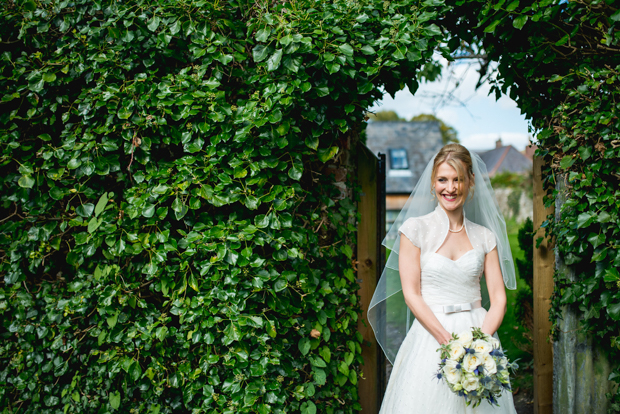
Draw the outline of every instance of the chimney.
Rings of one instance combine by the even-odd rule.
[[[504,147],[503,146],[502,142],[501,137],[497,139],[496,144],[496,149],[500,148]]]
[[[535,152],[538,147],[534,144],[531,144],[525,148],[525,154],[523,154],[531,160],[533,160],[533,157]]]

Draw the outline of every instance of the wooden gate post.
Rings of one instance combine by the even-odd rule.
[[[385,180],[384,173],[379,160],[365,145],[359,144],[357,150],[357,165],[358,177],[362,193],[358,205],[358,209],[361,215],[358,225],[357,242],[357,280],[360,285],[359,293],[362,310],[362,316],[359,321],[358,328],[363,337],[362,356],[364,360],[363,372],[364,378],[359,380],[358,387],[363,414],[376,414],[379,410],[382,396],[384,365],[382,352],[376,341],[373,331],[367,320],[367,311],[379,278],[383,261],[381,241],[385,233],[385,197],[381,190],[384,186]]]
[[[533,186],[534,198],[533,225],[537,231],[534,236],[534,252],[533,259],[534,263],[533,286],[534,310],[534,330],[533,334],[534,364],[533,382],[534,388],[534,414],[551,414],[553,410],[553,358],[552,345],[549,340],[551,325],[549,319],[550,299],[552,295],[554,286],[553,279],[555,263],[553,248],[545,238],[537,249],[536,246],[536,239],[544,236],[544,229],[539,228],[548,215],[554,212],[554,207],[545,208],[543,200],[544,194],[542,183],[542,158],[535,156],[533,165],[534,171],[534,181]]]

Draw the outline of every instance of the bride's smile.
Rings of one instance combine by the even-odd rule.
[[[467,198],[469,187],[469,180],[467,176],[461,177],[461,181],[459,181],[459,173],[451,166],[445,162],[438,166],[434,185],[438,200],[444,210],[456,210],[464,204],[463,201]]]

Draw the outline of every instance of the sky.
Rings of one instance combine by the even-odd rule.
[[[461,144],[469,149],[477,151],[494,149],[497,138],[501,138],[504,145],[512,145],[521,152],[529,143],[528,124],[513,100],[505,96],[496,101],[495,94],[488,95],[490,87],[487,83],[475,91],[475,86],[479,76],[477,63],[469,63],[461,62],[447,66],[447,60],[439,59],[445,67],[440,81],[422,83],[414,97],[407,88],[396,93],[394,99],[388,94],[368,110],[375,112],[383,110],[393,110],[402,118],[409,120],[414,116],[424,113],[434,115],[456,130]],[[446,100],[445,92],[452,93]]]

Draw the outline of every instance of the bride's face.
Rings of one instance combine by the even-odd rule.
[[[465,175],[462,182],[459,179],[457,171],[451,166],[445,162],[438,166],[434,182],[435,193],[441,206],[447,211],[455,210],[463,206],[467,197],[469,189],[469,178]]]

